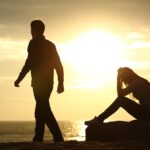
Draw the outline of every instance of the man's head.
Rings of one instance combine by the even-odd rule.
[[[31,33],[33,38],[39,36],[43,35],[45,28],[45,27],[44,23],[40,20],[33,20],[30,25],[31,25]]]

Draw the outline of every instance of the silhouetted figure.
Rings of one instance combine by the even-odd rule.
[[[107,118],[114,113],[121,107],[124,109],[131,115],[135,118],[139,120],[150,120],[150,83],[145,79],[137,75],[134,71],[127,67],[123,67],[125,68],[120,68],[118,69],[117,84],[117,90],[118,96],[114,102],[101,114],[93,119],[85,122],[86,125],[89,125],[97,123],[102,122]],[[138,103],[126,97],[125,96],[131,93],[132,93],[134,98],[135,98],[140,102]]]
[[[33,139],[34,142],[43,142],[43,138],[45,129],[45,124],[47,125],[53,136],[53,140],[56,142],[64,141],[59,127],[50,107],[49,103],[49,99],[53,88],[53,86],[54,69],[56,70],[58,78],[58,84],[57,91],[58,93],[62,93],[64,91],[64,87],[63,83],[64,77],[63,68],[58,54],[55,45],[51,42],[46,39],[43,35],[45,28],[45,27],[44,23],[40,20],[35,20],[31,22],[31,32],[32,38],[29,43],[28,48],[28,56],[24,65],[17,79],[14,84],[17,87],[19,87],[19,84],[28,72],[31,71],[33,92],[36,102],[35,114],[36,122],[35,131],[35,135]]]

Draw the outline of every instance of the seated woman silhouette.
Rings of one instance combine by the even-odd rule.
[[[107,118],[114,113],[121,107],[124,109],[131,115],[138,120],[150,120],[150,83],[145,79],[136,74],[134,71],[127,67],[123,67],[118,69],[117,82],[117,90],[118,96],[114,102],[101,114],[93,119],[85,122],[86,125],[91,125],[97,123],[102,122]],[[133,97],[137,99],[138,101],[138,103],[126,97],[125,96],[131,93],[132,93]],[[123,85],[125,85],[124,89],[123,86]]]

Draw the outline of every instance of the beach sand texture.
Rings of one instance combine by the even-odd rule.
[[[0,149],[3,150],[31,150],[29,149],[36,150],[44,150],[48,149],[53,150],[148,150],[150,147],[150,142],[148,141],[129,141],[125,140],[127,141],[109,142],[88,142],[70,141],[66,141],[62,143],[52,143],[48,142],[40,143],[25,142],[7,143],[0,143]]]

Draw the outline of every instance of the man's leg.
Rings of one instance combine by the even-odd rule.
[[[35,132],[35,137],[34,135],[33,141],[34,141],[37,142],[35,141],[39,142],[43,142],[44,133],[45,129],[45,122],[39,118],[38,117],[34,118],[36,119]]]
[[[60,129],[56,120],[52,112],[49,104],[49,99],[53,88],[50,84],[50,86],[45,84],[42,86],[40,86],[41,99],[41,105],[40,103],[41,109],[43,111],[38,111],[36,112],[41,112],[42,116],[43,117],[39,117],[44,119],[44,123],[46,123],[49,129],[53,136],[53,140],[58,142],[63,141],[63,139]]]
[[[35,116],[35,135],[33,139],[33,141],[43,142],[44,133],[45,129],[45,121],[43,117],[43,107],[42,102],[43,100],[40,92],[38,88],[37,87],[33,87],[34,96],[36,101]]]
[[[60,142],[64,140],[63,139],[61,131],[56,120],[50,107],[49,100],[52,90],[52,88],[48,87],[49,88],[45,88],[44,93],[45,93],[44,96],[44,100],[45,102],[43,107],[44,107],[43,109],[45,110],[44,113],[45,122],[53,136],[53,140],[56,142]]]
[[[45,120],[48,127],[53,136],[53,140],[56,142],[60,142],[64,141],[62,135],[61,131],[55,118],[52,111],[51,110],[49,105],[47,105],[47,109],[46,120]]]

